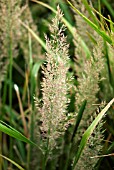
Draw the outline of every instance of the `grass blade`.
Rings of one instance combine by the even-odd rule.
[[[24,170],[26,169],[23,168],[18,164],[14,161],[8,158],[7,157],[0,154],[0,156],[10,162],[17,167],[19,168],[17,169]]]
[[[102,38],[110,44],[113,45],[114,43],[111,38],[111,37],[107,35],[105,31],[102,30],[96,25],[85,16],[77,9],[71,4],[71,2],[67,0],[67,1],[70,5],[76,12],[77,13],[89,24],[87,25],[91,25],[89,26],[94,29]]]
[[[90,136],[93,132],[97,125],[101,120],[102,118],[114,102],[114,97],[107,105],[98,115],[92,123],[85,132],[80,143],[80,146],[76,155],[73,166],[73,170],[75,168],[76,164],[78,161],[80,157],[80,155],[81,155],[84,148],[85,147]]]
[[[64,167],[64,170],[67,170],[70,160],[69,161],[71,151],[72,149],[73,141],[76,134],[76,132],[77,130],[82,117],[87,103],[87,100],[84,100],[79,110],[78,116],[77,116],[75,125],[71,139],[71,143],[69,145],[68,153],[68,157],[66,159],[66,163]]]
[[[34,84],[35,83],[37,76],[39,70],[44,61],[45,60],[40,60],[42,61],[36,62],[33,66],[32,71],[31,75],[32,73],[32,83],[34,80]]]
[[[45,50],[47,50],[46,45],[42,39],[37,35],[36,34],[30,27],[20,20],[19,21],[23,27],[25,27],[31,34],[41,45]]]
[[[92,11],[91,8],[88,3],[87,0],[82,0],[82,1],[86,8],[91,17],[96,25],[99,26],[99,24],[95,15]]]
[[[107,64],[108,72],[109,81],[111,86],[113,90],[113,95],[114,93],[114,86],[113,75],[111,69],[109,56],[108,51],[108,47],[105,41],[104,45],[105,49],[105,55]]]
[[[38,146],[36,144],[27,138],[18,131],[11,127],[11,126],[0,120],[0,131],[1,131],[9,135],[10,136],[22,141],[26,143],[33,144],[31,145]]]
[[[84,100],[80,109],[77,117],[75,126],[73,134],[71,140],[72,143],[74,138],[78,127],[83,115],[87,102],[88,101]]]

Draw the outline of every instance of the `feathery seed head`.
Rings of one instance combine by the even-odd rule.
[[[39,108],[39,109],[41,116],[41,121],[42,123],[41,130],[45,137],[49,142],[48,146],[51,151],[56,144],[56,140],[59,136],[63,134],[66,128],[66,123],[65,125],[66,119],[66,110],[68,102],[68,100],[66,96],[68,87],[67,82],[67,78],[66,74],[67,74],[69,68],[68,65],[69,58],[68,53],[68,46],[66,42],[66,38],[64,34],[65,26],[61,24],[61,20],[63,15],[58,5],[57,10],[57,14],[55,18],[53,19],[52,24],[50,28],[51,34],[51,38],[53,39],[48,39],[46,36],[46,43],[48,51],[47,50],[46,57],[47,63],[45,67],[43,65],[43,72],[44,76],[42,84],[43,104],[42,108]]]

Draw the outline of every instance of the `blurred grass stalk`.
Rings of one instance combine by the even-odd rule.
[[[29,64],[30,76],[29,74],[30,78],[30,104],[29,102],[30,106],[28,107],[32,108],[30,110],[30,140],[34,141],[34,116],[35,112],[34,101],[33,97],[35,93],[36,85],[36,83],[37,79],[35,79],[31,76],[34,76],[32,75],[33,65],[32,50],[32,44],[31,35],[28,31],[28,35],[29,49]],[[28,164],[28,170],[30,169],[30,164],[32,153],[31,155],[32,151],[32,147],[30,144],[28,150],[28,154],[27,158],[28,160],[27,166]],[[37,73],[36,74],[37,76]]]
[[[20,111],[22,120],[24,129],[24,133],[27,138],[28,134],[28,133],[26,121],[23,108],[21,100],[18,86],[15,84],[14,83],[14,87],[17,95]]]
[[[13,36],[12,30],[12,26],[10,22],[10,19],[8,19],[7,28],[7,39],[9,40],[6,40],[10,43],[7,44],[8,51],[9,61],[9,101],[10,115],[10,124],[11,126],[13,121],[12,108],[12,82],[13,84],[12,79],[12,73],[13,59],[13,49],[12,34]],[[13,141],[11,137],[10,140],[10,155],[9,153],[11,160],[13,157]],[[11,5],[9,1],[8,2],[8,12],[10,17],[11,6],[9,5]]]
[[[14,161],[5,156],[0,154],[0,158],[1,157],[5,159],[11,163],[12,164],[16,166],[17,168],[18,166],[18,169],[22,170],[26,170],[23,168]],[[2,170],[2,169],[1,168],[1,170]]]

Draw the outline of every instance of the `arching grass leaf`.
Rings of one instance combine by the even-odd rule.
[[[80,143],[79,148],[74,161],[73,166],[73,170],[75,168],[76,164],[78,161],[83,151],[84,147],[85,147],[90,136],[93,132],[97,125],[101,120],[102,118],[114,102],[114,97],[107,105],[98,115],[92,123],[85,132]]]
[[[31,145],[38,146],[36,144],[27,138],[18,131],[15,129],[11,127],[11,126],[0,120],[0,131],[1,131],[9,135],[10,136],[15,138],[26,143],[33,144]]]

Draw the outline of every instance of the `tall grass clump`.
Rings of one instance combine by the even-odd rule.
[[[29,170],[84,170],[107,169],[112,169],[114,164],[113,159],[114,144],[113,140],[114,136],[113,124],[114,82],[113,74],[114,64],[113,60],[114,46],[114,39],[113,7],[108,0],[96,1],[96,2],[84,0],[58,1],[49,1],[43,2],[36,0],[27,1],[17,0],[1,0],[0,3],[0,34],[0,70],[1,74],[0,79],[0,170],[12,169]],[[102,15],[102,7],[105,7],[111,16]]]

